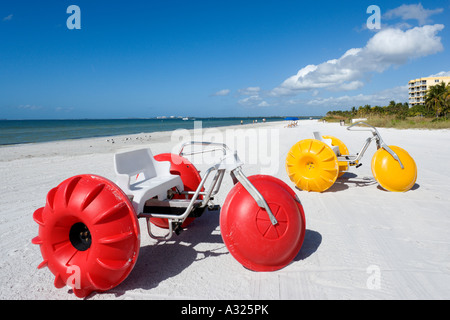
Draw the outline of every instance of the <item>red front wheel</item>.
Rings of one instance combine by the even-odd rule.
[[[256,271],[274,271],[282,268],[289,264],[297,255],[302,245],[305,234],[305,218],[302,205],[297,199],[295,193],[282,181],[273,177],[264,175],[257,175],[248,177],[249,180],[265,199],[278,222],[276,225],[272,225],[266,210],[259,207],[253,198],[243,186],[239,183],[235,185],[228,195],[221,210],[220,225],[222,237],[228,249],[235,259],[247,268]]]
[[[131,203],[121,189],[112,182],[104,178],[93,175],[79,175],[66,180],[48,192],[45,206],[36,210],[33,215],[34,220],[39,224],[39,235],[31,241],[39,245],[43,259],[38,268],[47,266],[55,276],[54,287],[61,288],[67,285],[73,288],[75,295],[79,297],[84,297],[95,291],[106,291],[118,285],[126,278],[133,268],[138,256],[140,244],[139,224]]]

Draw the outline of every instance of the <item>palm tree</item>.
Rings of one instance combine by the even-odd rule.
[[[444,82],[442,82],[438,84],[430,87],[425,97],[425,106],[426,106],[428,110],[434,110],[436,113],[436,117],[437,117],[442,113],[445,108],[445,105],[444,94],[446,91],[446,86]]]
[[[443,94],[444,108],[444,114],[448,114],[446,113],[450,112],[450,83],[448,83],[445,88],[445,90]]]

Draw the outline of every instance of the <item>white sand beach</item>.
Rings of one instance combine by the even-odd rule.
[[[363,165],[359,168],[353,167],[328,190],[321,193],[300,191],[294,188],[285,171],[286,154],[293,144],[302,139],[313,137],[313,131],[335,136],[345,142],[351,153],[358,152],[370,132],[351,132],[337,123],[322,123],[315,120],[304,120],[295,128],[286,128],[286,122],[263,123],[203,130],[202,137],[192,131],[164,132],[0,147],[0,299],[78,299],[69,288],[57,289],[53,286],[54,278],[48,268],[36,269],[42,259],[38,245],[33,245],[30,240],[38,235],[38,226],[33,220],[33,211],[45,205],[46,193],[64,180],[74,175],[87,173],[101,175],[114,181],[113,154],[119,151],[145,147],[150,147],[154,154],[173,151],[183,133],[195,140],[219,140],[222,136],[227,144],[231,138],[244,136],[257,143],[239,140],[235,147],[244,163],[243,170],[247,176],[255,174],[270,174],[282,180],[295,190],[302,203],[306,218],[306,233],[304,242],[299,254],[288,266],[276,272],[253,272],[241,266],[229,253],[222,240],[219,225],[219,211],[206,212],[192,223],[186,231],[168,241],[155,241],[148,236],[144,218],[140,219],[141,235],[141,247],[135,267],[126,279],[116,287],[104,293],[93,293],[86,299],[250,299],[450,299],[450,130],[414,130],[378,129],[386,144],[403,147],[415,159],[418,169],[416,185],[406,193],[386,192],[374,181],[370,166],[372,156],[376,150],[375,144],[371,145],[362,160]],[[225,177],[219,193],[214,202],[221,206],[232,185],[231,178]],[[194,163],[202,174],[210,163],[204,159],[203,163]]]

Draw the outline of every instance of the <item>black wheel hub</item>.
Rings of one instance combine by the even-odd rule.
[[[75,223],[71,228],[69,234],[69,238],[71,243],[76,249],[80,251],[84,251],[88,249],[91,245],[92,240],[91,239],[91,235],[89,230],[85,224],[81,222],[77,223]]]

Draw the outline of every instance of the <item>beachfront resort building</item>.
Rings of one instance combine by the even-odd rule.
[[[427,77],[415,79],[409,81],[409,107],[420,104],[425,104],[425,96],[427,91],[430,87],[438,84],[442,82],[446,84],[450,83],[450,76],[443,76],[441,77]]]

